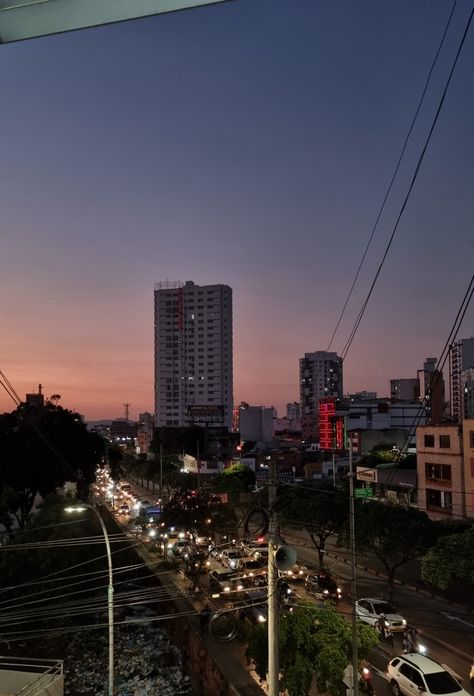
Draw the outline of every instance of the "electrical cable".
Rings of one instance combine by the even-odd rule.
[[[398,159],[395,166],[390,182],[383,199],[370,235],[350,288],[327,347],[326,351],[329,351],[341,322],[359,276],[363,264],[376,231],[397,175],[411,135],[424,101],[432,75],[445,40],[458,0],[454,0],[445,28],[431,64],[422,92],[413,116],[407,133]]]
[[[460,42],[440,100],[428,134],[418,160],[407,191],[397,218],[383,255],[373,279],[366,298],[363,303],[349,336],[343,349],[341,355],[343,361],[345,360],[349,351],[363,317],[379,276],[389,252],[400,222],[409,200],[427,151],[433,133],[436,126],[457,64],[469,30],[471,25],[474,12],[474,7],[471,11]]]

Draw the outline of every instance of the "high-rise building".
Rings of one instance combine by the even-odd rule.
[[[463,410],[463,417],[466,419],[474,419],[474,368],[470,368],[462,372],[462,378]]]
[[[450,371],[449,375],[450,381],[450,391],[451,415],[455,421],[459,423],[463,419],[464,411],[464,398],[462,373],[474,367],[474,337],[467,339],[461,339],[457,341],[450,346]]]
[[[342,398],[343,392],[343,360],[335,352],[318,351],[311,353],[307,353],[299,360],[300,374],[300,396],[302,435],[304,439],[318,436],[318,419],[319,399],[326,397]]]
[[[213,424],[230,428],[232,424],[233,388],[232,289],[226,285],[215,285],[199,286],[190,280],[184,284],[167,282],[155,284],[154,297],[155,345],[155,426],[179,426]]]
[[[419,383],[420,400],[424,401],[426,408],[426,417],[428,423],[439,423],[443,418],[445,395],[445,388],[443,375],[441,371],[436,369],[437,358],[427,358],[424,363],[423,369],[417,371]]]
[[[414,401],[418,398],[420,393],[419,391],[420,387],[418,378],[399,378],[390,380],[390,395],[392,400]]]
[[[301,411],[300,410],[300,402],[293,402],[291,403],[287,403],[286,408],[286,416],[288,420],[299,420]]]

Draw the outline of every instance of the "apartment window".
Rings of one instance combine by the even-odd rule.
[[[451,482],[451,466],[443,464],[437,464],[425,463],[425,473],[426,479],[433,480],[441,482]]]
[[[434,447],[434,435],[429,435],[425,434],[424,437],[424,446],[427,447]]]
[[[470,459],[471,471],[471,478],[473,478],[474,480],[474,458],[472,458]]]
[[[470,448],[474,448],[474,431],[469,431],[469,444]]]
[[[450,435],[440,435],[439,440],[439,444],[440,448],[444,448],[449,449],[450,447]]]
[[[433,509],[442,510],[446,512],[452,512],[452,493],[447,491],[438,490],[430,489],[426,489],[426,501],[428,509]]]

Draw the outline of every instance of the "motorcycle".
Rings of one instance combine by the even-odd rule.
[[[368,666],[364,665],[359,673],[359,688],[370,696],[374,696],[375,695],[372,679],[372,673]]]

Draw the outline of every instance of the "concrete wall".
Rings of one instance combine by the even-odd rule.
[[[31,694],[35,696],[63,696],[64,690],[64,683],[62,675],[43,675],[36,672],[27,672],[15,670],[0,669],[0,696],[13,696],[24,689],[23,693],[27,696]]]

